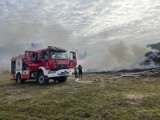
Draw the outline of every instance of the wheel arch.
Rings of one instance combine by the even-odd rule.
[[[42,72],[43,74],[43,70],[42,69],[38,69],[36,77],[39,73],[41,73]]]
[[[43,73],[46,77],[47,73],[47,72],[45,68],[44,67],[40,67],[37,72],[37,76],[40,72],[44,72]]]
[[[16,82],[20,84],[23,84],[24,83],[24,79],[22,79],[22,76],[20,72],[17,72],[16,77]]]

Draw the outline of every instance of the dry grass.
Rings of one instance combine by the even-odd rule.
[[[126,99],[136,100],[140,100],[145,98],[154,96],[156,94],[149,94],[135,93],[130,93],[126,95]]]
[[[90,80],[94,82],[92,84],[88,84],[76,83],[72,76],[70,77],[66,83],[58,84],[52,81],[48,85],[44,86],[38,86],[34,81],[28,81],[24,84],[20,85],[16,83],[12,80],[10,80],[10,75],[6,74],[0,74],[0,120],[24,119],[28,119],[35,120],[33,119],[42,120],[46,119],[51,120],[76,120],[83,119],[90,120],[98,119],[101,120],[148,120],[160,120],[160,93],[159,95],[160,87],[160,78],[152,77],[128,77],[122,78],[115,80],[109,80],[108,77],[118,76],[115,74],[85,74],[83,80]]]

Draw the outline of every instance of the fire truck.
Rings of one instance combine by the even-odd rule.
[[[61,48],[50,46],[49,46],[45,49],[34,51],[25,51],[25,53],[26,54],[17,56],[11,59],[11,73],[12,79],[16,81],[17,83],[21,84],[25,82],[25,80],[31,79],[35,79],[39,85],[44,85],[48,84],[50,78],[51,79],[52,79],[61,83],[61,82],[65,82],[70,74],[72,68],[76,67],[77,63],[76,56],[76,52],[72,51],[67,51]]]

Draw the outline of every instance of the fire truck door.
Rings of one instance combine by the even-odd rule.
[[[70,51],[69,57],[70,61],[69,68],[73,68],[76,67],[77,63],[76,57],[76,53],[72,51]]]
[[[48,60],[49,56],[48,58],[49,54],[48,56],[48,51],[44,50],[44,52],[43,50],[41,54],[42,58],[42,66],[46,67],[44,68],[48,67]]]
[[[22,75],[22,59],[17,59],[16,62],[16,73],[21,73]]]
[[[35,55],[35,52],[33,51],[25,51],[25,57],[27,60],[32,61],[33,59],[33,55]]]

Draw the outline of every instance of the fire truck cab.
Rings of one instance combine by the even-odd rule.
[[[16,82],[20,84],[24,83],[25,80],[32,79],[36,79],[36,80],[39,85],[43,85],[48,84],[50,78],[59,82],[64,82],[68,79],[67,78],[71,71],[69,70],[71,69],[75,67],[76,67],[77,63],[76,56],[76,52],[72,51],[67,51],[61,48],[49,46],[48,48],[42,50],[32,51],[25,51],[25,53],[26,54],[17,56],[11,59],[11,73],[12,79],[16,80]]]

